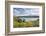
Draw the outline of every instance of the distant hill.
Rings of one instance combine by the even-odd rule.
[[[17,17],[24,18],[22,17],[27,18],[39,18],[39,16],[15,16],[13,17]]]

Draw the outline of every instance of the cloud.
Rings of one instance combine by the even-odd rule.
[[[39,9],[37,8],[14,8],[13,11],[14,16],[39,16]]]

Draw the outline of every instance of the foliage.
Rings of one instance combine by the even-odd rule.
[[[24,18],[23,22],[21,19],[16,19],[16,17],[14,17],[13,22],[14,26],[13,24],[14,28],[21,27],[38,27],[39,25],[39,19],[38,19],[35,21],[30,21],[26,22]],[[19,21],[19,22],[18,23],[18,21]]]

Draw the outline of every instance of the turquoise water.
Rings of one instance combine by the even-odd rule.
[[[26,21],[34,21],[40,18],[38,17],[40,16],[19,16],[19,18],[23,20],[24,18],[25,20]]]

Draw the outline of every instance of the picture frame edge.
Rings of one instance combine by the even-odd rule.
[[[8,31],[6,30],[7,29],[7,23],[8,21],[7,21],[7,17],[6,17],[8,14],[7,13],[8,11],[7,11],[7,8],[8,6],[6,6],[11,4],[8,4],[8,2],[10,3],[11,1],[10,2],[8,1],[5,2],[5,7],[6,9],[5,9],[5,35],[8,35]],[[43,22],[44,22],[44,26],[41,32],[41,34],[42,32],[45,32],[45,19],[44,18],[45,18],[45,6],[44,6],[44,18],[43,17],[44,21]],[[45,5],[45,3],[41,3],[42,5]],[[11,35],[14,35],[14,34],[11,34]],[[12,1],[13,2],[13,1]],[[33,3],[33,2],[32,2]],[[40,3],[39,3],[40,4]],[[43,13],[43,12],[42,12]],[[40,32],[39,33],[40,33]],[[22,33],[23,34],[23,33]],[[25,34],[26,34],[26,33]],[[27,33],[28,34],[28,33]],[[33,33],[32,34],[33,34]],[[37,34],[37,33],[36,33]],[[15,34],[16,35],[16,34]],[[18,34],[17,35],[18,35]]]

